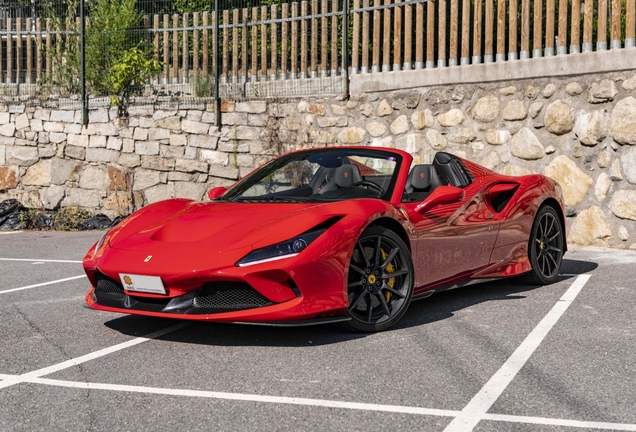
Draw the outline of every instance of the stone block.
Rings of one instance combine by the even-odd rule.
[[[166,129],[158,128],[150,128],[148,134],[148,138],[150,141],[169,140],[170,136],[170,131]]]
[[[6,161],[6,146],[4,145],[0,145],[0,166],[1,166],[5,165]]]
[[[204,135],[208,133],[210,129],[210,125],[205,123],[198,122],[189,120],[183,120],[181,123],[181,130],[187,133],[193,134]]]
[[[57,208],[65,195],[66,187],[62,186],[51,185],[50,187],[46,188],[41,191],[41,200],[43,205],[45,209],[49,210],[53,210]]]
[[[65,147],[64,154],[69,158],[80,160],[84,160],[85,158],[85,152],[86,152],[85,148],[69,145]]]
[[[69,188],[66,193],[66,197],[62,200],[61,205],[62,207],[77,206],[85,208],[96,209],[100,207],[102,195],[102,192],[95,190],[87,190],[76,188]]]
[[[107,143],[106,147],[111,150],[121,151],[123,144],[123,139],[110,136],[112,137],[108,137]]]
[[[189,135],[189,145],[190,147],[210,149],[216,149],[217,143],[219,138],[215,136],[205,135]]]
[[[0,112],[0,125],[5,125],[10,123],[11,121],[11,114],[7,112]]]
[[[94,190],[105,191],[109,184],[108,176],[105,171],[96,166],[89,165],[80,173],[80,177],[79,184],[80,188],[85,189],[90,189]]]
[[[500,102],[498,98],[492,95],[488,95],[478,99],[472,110],[472,115],[474,119],[481,123],[489,123],[495,121],[499,115],[500,107]]]
[[[576,218],[569,231],[568,242],[583,245],[606,245],[606,239],[611,236],[611,229],[603,212],[599,206],[593,206],[581,212]]]
[[[51,114],[50,110],[44,109],[36,109],[33,115],[33,118],[36,119],[43,121],[49,121],[50,119],[50,114]],[[1,114],[0,117],[1,119]]]
[[[173,116],[175,117],[171,117],[156,121],[154,126],[165,129],[174,130],[181,130],[181,118],[177,116]]]
[[[30,121],[30,127],[32,131],[37,132],[42,132],[44,131],[43,124],[42,120],[38,119],[34,119]]]
[[[544,125],[548,131],[556,135],[562,135],[571,131],[574,126],[574,121],[571,108],[560,100],[556,100],[547,106],[544,118]]]
[[[207,189],[207,185],[203,183],[181,182],[175,182],[174,185],[174,198],[184,198],[196,200],[202,200]]]
[[[141,164],[141,160],[140,156],[134,153],[122,153],[118,159],[118,163],[123,166],[130,168],[134,168],[140,165]]]
[[[616,216],[622,219],[627,219],[636,221],[636,190],[619,190],[614,193],[610,206],[612,213]]]
[[[610,124],[610,132],[614,140],[619,143],[625,145],[636,145],[636,99],[631,96],[618,101],[612,110]]]
[[[21,130],[28,128],[30,123],[27,114],[21,114],[16,117],[15,121],[15,125],[16,129]]]
[[[588,92],[588,103],[603,103],[613,101],[618,92],[615,82],[613,80],[605,79],[598,82],[593,83]]]
[[[133,191],[140,191],[158,184],[160,183],[160,172],[158,171],[140,168],[136,170],[134,174],[133,187]]]
[[[267,103],[264,101],[250,101],[248,102],[237,102],[235,105],[235,112],[239,113],[243,113],[258,114],[265,113],[267,110]],[[323,112],[324,114],[324,107]]]
[[[431,148],[437,151],[440,151],[446,148],[448,145],[447,139],[441,133],[433,129],[429,129],[426,134],[426,138]]]
[[[210,165],[209,172],[210,176],[218,177],[235,180],[239,179],[239,169],[231,164],[226,166],[218,165]]]
[[[146,189],[143,193],[146,203],[149,204],[169,199],[173,197],[174,189],[174,184],[160,184]]]
[[[593,181],[591,177],[578,167],[574,161],[570,159],[565,155],[561,155],[556,157],[545,169],[545,175],[557,181],[562,188],[565,206],[570,207],[576,205],[584,200],[592,185]]]
[[[369,134],[373,137],[375,138],[380,137],[386,134],[387,130],[387,128],[385,124],[380,122],[371,122],[366,125],[366,129]]]
[[[73,123],[75,119],[75,111],[71,110],[54,110],[50,112],[50,116],[49,121],[54,122]]]
[[[71,134],[81,134],[83,128],[81,124],[73,123],[68,123],[70,124],[66,124],[64,129],[64,133]]]
[[[188,173],[178,172],[174,171],[176,172],[169,172],[168,175],[168,181],[193,182],[193,180],[194,182],[193,175]]]
[[[89,147],[96,148],[106,148],[107,140],[107,136],[95,135],[90,137],[89,143]],[[85,138],[89,138],[88,136],[85,136]]]
[[[18,167],[6,166],[0,166],[0,191],[3,191],[16,188],[18,184],[19,175],[19,171]]]
[[[89,112],[89,117],[90,123],[106,123],[110,121],[109,113],[108,109],[98,109]]]
[[[159,143],[154,141],[144,142],[139,141],[135,143],[135,153],[139,155],[159,155]]]
[[[207,163],[189,159],[177,159],[175,165],[175,170],[181,172],[192,173],[196,172],[207,173],[208,171],[208,165]]]
[[[624,177],[628,182],[632,184],[636,184],[636,148],[630,148],[622,154],[620,158],[622,170]]]
[[[317,120],[318,125],[323,128],[330,127],[347,127],[348,122],[346,117],[319,117]]]
[[[88,148],[86,151],[86,155],[85,160],[91,162],[116,162],[119,157],[119,152],[111,150],[99,148]]]
[[[17,146],[11,146],[6,148],[6,165],[23,166],[29,166],[33,165],[38,162],[39,158],[37,148],[33,147]]]
[[[188,142],[187,135],[179,134],[171,134],[169,140],[170,145],[173,146],[186,146]]]
[[[264,114],[249,114],[248,117],[247,121],[247,125],[251,126],[264,127],[267,125],[270,118],[268,115]],[[345,117],[343,126],[346,126],[346,119]]]
[[[524,127],[511,138],[510,151],[513,156],[526,160],[535,160],[543,158],[545,155],[545,149],[544,147],[534,133],[528,128]]]
[[[141,156],[141,164],[142,168],[151,169],[159,171],[172,171],[175,166],[175,160],[159,156]]]
[[[460,125],[465,120],[465,116],[463,112],[459,109],[452,109],[447,112],[439,116],[438,119],[440,126],[445,127],[451,127]]]
[[[97,123],[99,124],[95,124],[95,128],[96,132],[97,135],[106,136],[116,136],[120,135],[115,125],[111,123]]]
[[[177,116],[177,111],[175,110],[168,110],[170,111],[162,110],[156,110],[152,116],[153,120],[157,121],[165,119],[171,117]]]
[[[200,159],[210,164],[228,165],[229,161],[228,154],[220,151],[210,150],[203,150],[203,148],[200,152]]]
[[[0,126],[0,135],[7,137],[12,137],[14,136],[16,131],[16,127],[14,123],[4,125]]]
[[[338,134],[338,140],[344,144],[357,144],[362,142],[366,134],[366,130],[359,127],[350,127],[341,130]]]
[[[150,130],[138,127],[134,129],[133,138],[135,140],[141,141],[145,141],[148,140],[149,132],[149,131]]]
[[[46,132],[50,132],[63,133],[65,128],[65,123],[55,122],[46,122],[43,124],[43,128]]]

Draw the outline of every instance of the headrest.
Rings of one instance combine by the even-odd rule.
[[[420,165],[413,166],[411,173],[410,182],[411,186],[415,189],[428,189],[430,186],[432,181],[432,177],[437,175],[436,171],[433,165],[425,164]]]
[[[350,164],[344,164],[335,169],[334,175],[335,181],[337,185],[341,188],[347,188],[352,186],[361,180],[361,176],[358,167],[354,165]]]

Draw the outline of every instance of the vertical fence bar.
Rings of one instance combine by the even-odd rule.
[[[607,50],[607,19],[608,5],[607,0],[598,0],[598,19],[597,42],[596,47],[597,51],[602,50]]]
[[[497,41],[496,58],[496,62],[502,62],[506,60],[505,49],[505,30],[506,22],[505,18],[506,14],[506,4],[505,0],[498,0],[497,5]]]
[[[271,65],[270,76],[271,80],[276,80],[278,72],[278,65],[277,67],[278,58],[277,54],[278,50],[278,44],[277,25],[275,21],[271,25]],[[273,4],[275,5],[271,5],[271,19],[276,21],[277,17],[277,5]]]
[[[312,18],[311,19],[311,63],[310,78],[317,78],[318,47],[318,21],[316,17],[318,14],[318,0],[312,0],[311,9]]]
[[[187,30],[183,30],[182,35],[183,41],[182,65],[183,73],[182,82],[186,85],[189,81],[189,35]],[[189,14],[184,12],[183,17],[183,27],[186,28],[189,26]]]
[[[153,18],[153,30],[154,54],[154,58],[159,62],[161,61],[160,54],[160,42],[159,37],[160,39],[159,26],[159,15],[155,14]],[[159,73],[158,71],[154,79],[155,84],[158,84],[159,80]]]
[[[321,50],[320,71],[321,77],[326,77],[328,68],[328,54],[329,46],[328,39],[329,35],[328,28],[328,19],[326,15],[329,9],[329,0],[321,0],[321,14],[323,15],[321,18],[321,41],[320,45]]]
[[[580,0],[572,0],[571,29],[570,49],[570,53],[579,53],[581,48],[580,45]]]
[[[415,32],[416,36],[415,49],[415,69],[422,69],[424,66],[424,44],[423,44],[425,35],[424,30],[424,3],[416,3],[416,28]]]
[[[446,0],[437,0],[438,5],[438,61],[437,63],[438,67],[445,67],[446,65],[446,23]]]
[[[517,0],[509,0],[509,20],[508,55],[508,60],[516,60],[518,57],[518,48],[517,37],[518,23],[517,19],[518,11],[518,5]]]
[[[546,6],[546,10],[545,51],[545,56],[553,56],[555,53],[554,44],[555,46],[555,33],[554,35],[555,27],[555,0],[547,0]]]
[[[349,0],[343,0],[343,25],[344,31],[342,47],[343,47],[342,64],[342,75],[344,78],[344,83],[345,87],[343,97],[348,100],[350,98],[349,87],[350,89],[349,76],[349,36],[350,32],[349,21]]]
[[[281,12],[283,21],[281,25],[281,72],[280,76],[281,80],[287,79],[288,57],[288,22],[284,20],[288,20],[289,4],[287,3],[283,3]]]
[[[163,18],[163,26],[162,30],[163,46],[163,75],[162,80],[164,85],[168,85],[169,81],[169,34],[167,30],[169,27],[169,15],[164,13]]]
[[[450,0],[450,32],[449,53],[448,66],[455,66],[459,63],[457,63],[458,37],[458,16],[459,12],[458,7],[458,0]]]
[[[290,79],[296,79],[298,75],[297,74],[298,46],[298,21],[294,19],[291,23],[291,52]],[[298,15],[298,2],[293,2],[291,6],[291,17],[295,19]]]
[[[534,0],[534,11],[533,46],[533,52],[532,57],[535,58],[541,57],[543,53],[542,54],[543,41],[542,16],[543,0]]]
[[[494,29],[494,5],[493,0],[485,0],[485,38],[484,61],[485,63],[489,63],[494,61],[493,49],[494,37],[493,33]]]
[[[435,5],[433,1],[429,1],[431,2],[427,2],[427,25],[426,38],[427,42],[426,63],[426,68],[435,68],[434,49],[434,42],[435,20]]]
[[[354,13],[353,22],[352,49],[352,74],[356,74],[359,73],[359,60],[360,38],[360,15],[359,11]],[[354,0],[354,10],[359,9],[360,5],[360,0]]]
[[[475,0],[474,5],[474,25],[473,30],[473,52],[472,63],[475,64],[481,63],[482,60],[481,55],[481,32],[482,10],[482,0]]]
[[[268,42],[267,33],[267,24],[264,24],[264,21],[266,21],[268,16],[267,6],[261,6],[261,21],[263,24],[261,24],[261,72],[260,79],[263,81],[267,79],[267,71],[268,55],[267,46]]]
[[[212,67],[214,86],[214,111],[215,115],[214,118],[215,122],[214,124],[217,128],[221,126],[221,104],[220,93],[219,64],[218,57],[219,53],[220,23],[219,0],[214,0],[214,9],[212,17],[213,27],[212,58]]]
[[[36,82],[40,81],[42,77],[42,33],[41,35],[42,29],[42,23],[41,18],[37,18],[36,21]],[[1,67],[0,69],[0,75],[1,73]],[[1,57],[1,51],[0,54]]]
[[[559,0],[558,24],[557,55],[563,55],[567,54],[568,18],[568,0]]]
[[[200,51],[199,47],[200,39],[199,30],[196,28],[199,27],[199,12],[193,12],[193,27],[195,28],[193,31],[193,70],[192,74],[195,79],[199,76],[200,68],[199,59]],[[158,45],[158,39],[157,41],[157,47]]]
[[[88,113],[89,105],[86,84],[86,58],[85,54],[86,38],[86,27],[85,4],[84,0],[80,0],[79,9],[79,17],[80,21],[79,26],[80,66],[81,98],[82,103],[81,120],[82,126],[87,126],[89,121],[89,115]]]
[[[588,52],[593,50],[593,42],[592,38],[593,26],[593,0],[585,0],[584,7],[584,18],[583,39],[582,52]],[[574,21],[574,15],[573,18]]]
[[[256,81],[258,78],[258,28],[257,24],[252,24],[251,29],[252,42],[251,51],[251,81]],[[258,8],[253,6],[252,11],[252,23],[258,22]]]
[[[461,47],[461,52],[460,65],[466,65],[470,64],[470,45],[469,47],[470,39],[470,14],[471,0],[462,0],[462,14]]]
[[[52,29],[52,22],[51,18],[46,18],[46,32],[47,30],[46,39],[46,50],[45,54],[46,60],[46,74],[49,79],[52,75],[52,37],[51,33]],[[1,82],[2,77],[0,77]]]
[[[413,35],[412,26],[413,19],[412,14],[412,5],[408,5],[404,7],[404,21],[405,25],[404,30],[404,34],[405,38],[404,43],[404,62],[403,66],[404,70],[412,70],[412,33]]]
[[[256,51],[248,52],[249,34],[251,28],[252,38],[255,34],[254,27],[249,25],[249,9],[244,7],[243,12],[242,43],[242,82],[247,82],[250,68],[249,64],[251,56],[252,63],[257,56]],[[252,71],[252,78],[253,80],[256,73]],[[256,67],[257,66],[253,66],[254,71],[255,71]],[[253,46],[256,46],[255,41]]]
[[[178,14],[173,14],[173,22],[172,43],[172,63],[173,61],[172,82],[174,84],[178,84],[179,74],[179,38],[178,31],[176,30],[179,26],[179,18]]]
[[[369,11],[362,12],[362,31],[361,54],[361,64],[360,73],[369,73],[369,24],[370,26],[369,17]],[[370,3],[369,0],[363,0],[363,7],[365,8],[369,7]]]
[[[389,7],[384,10],[384,22],[383,26],[384,31],[383,38],[383,52],[382,71],[387,72],[391,70],[390,67],[391,41],[391,11]],[[386,5],[391,5],[391,0],[385,0],[384,3]]]
[[[380,46],[381,42],[380,31],[381,22],[379,10],[373,10],[373,36],[372,69],[373,73],[381,71],[380,52]],[[380,6],[382,0],[374,0],[374,6]]]
[[[31,18],[26,18],[25,22],[26,34],[26,65],[25,84],[32,84],[33,67],[32,60],[32,22]]]
[[[393,71],[401,71],[401,54],[402,39],[403,35],[401,25],[402,27],[402,18],[401,9],[398,5],[397,7],[393,8],[394,12],[393,37],[394,42],[393,47]],[[400,0],[396,0],[393,2],[397,5],[402,1]]]
[[[331,76],[337,76],[338,72],[338,16],[333,16],[331,20]],[[332,12],[335,13],[339,11],[339,4],[338,0],[332,0]]]
[[[204,11],[202,15],[202,24],[204,28],[202,32],[202,74],[207,80],[209,68],[209,29],[207,28],[209,25],[209,11]]]
[[[621,0],[612,0],[611,7],[612,16],[611,23],[611,34],[610,49],[620,49],[621,47]]]
[[[239,29],[238,25],[240,24],[239,19],[239,9],[237,8],[232,10],[232,25],[233,23],[232,32],[232,58],[231,83],[237,83],[239,74]]]
[[[300,78],[303,79],[308,77],[308,60],[307,56],[308,40],[308,26],[307,19],[305,18],[301,20],[301,63]],[[303,0],[301,3],[301,16],[306,17],[308,13],[308,5],[307,0]]]
[[[626,27],[625,44],[625,48],[631,48],[636,46],[636,0],[626,0]]]
[[[222,45],[222,60],[221,83],[227,83],[229,76],[229,61],[230,63],[229,54],[229,21],[230,23],[229,14],[229,10],[223,10],[223,14]]]
[[[526,59],[530,57],[530,47],[529,43],[530,39],[530,0],[522,0],[521,25],[521,44],[520,59]]]
[[[6,49],[7,57],[6,63],[7,67],[6,83],[11,85],[13,74],[13,49],[12,36],[10,32],[12,31],[12,19],[7,17],[6,24],[6,28],[8,33],[7,36],[7,45]]]

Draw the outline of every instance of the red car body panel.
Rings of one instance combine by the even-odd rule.
[[[83,265],[92,286],[86,297],[87,304],[94,309],[139,315],[225,322],[253,322],[257,323],[306,320],[347,314],[347,285],[348,267],[355,243],[365,228],[372,224],[381,224],[395,230],[410,248],[415,270],[415,297],[446,287],[475,280],[515,276],[531,271],[528,255],[528,240],[536,212],[548,199],[563,216],[561,190],[554,181],[541,175],[518,177],[503,176],[471,162],[461,160],[475,179],[464,190],[464,198],[454,203],[438,205],[422,213],[415,210],[420,203],[401,202],[413,156],[394,149],[381,149],[402,156],[402,163],[390,201],[359,199],[325,203],[266,203],[200,202],[182,199],[172,199],[147,206],[125,219],[104,237],[104,244],[96,253],[94,245],[84,258]],[[187,314],[109,306],[96,303],[93,293],[99,274],[116,281],[124,273],[160,276],[166,290],[166,295],[126,291],[127,296],[142,301],[168,301],[192,293],[205,283],[218,281],[245,282],[273,304],[264,307],[216,313]],[[337,220],[302,252],[289,258],[246,266],[238,266],[237,262],[254,250],[288,240],[329,220]],[[511,191],[515,193],[501,212],[495,211],[492,203],[497,196]]]

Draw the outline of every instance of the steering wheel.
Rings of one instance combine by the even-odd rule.
[[[364,180],[363,180],[351,185],[355,187],[360,186],[365,186],[370,187],[374,189],[382,194],[384,193],[384,190],[378,185],[372,182]]]

